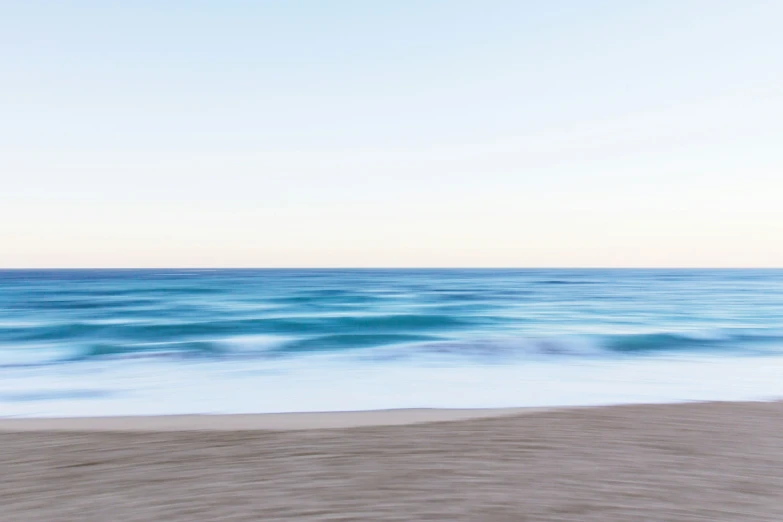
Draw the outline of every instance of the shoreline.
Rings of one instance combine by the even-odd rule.
[[[482,408],[459,409],[437,408],[416,408],[350,411],[239,414],[205,414],[114,416],[94,417],[0,418],[0,432],[57,431],[75,432],[82,431],[112,432],[203,431],[285,431],[352,428],[382,426],[401,426],[427,423],[450,422],[531,414],[560,408],[517,407],[513,408]]]
[[[740,404],[783,404],[783,399],[749,401],[693,401],[669,403],[636,403],[578,406],[488,408],[404,408],[369,410],[267,413],[220,414],[130,415],[83,417],[0,417],[0,433],[33,432],[179,432],[285,431],[334,430],[357,428],[406,426],[423,424],[449,423],[475,420],[526,416],[553,412],[592,411],[654,407],[697,405],[706,406]]]

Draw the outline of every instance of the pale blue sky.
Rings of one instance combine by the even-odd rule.
[[[0,241],[0,267],[295,266],[783,266],[783,2],[776,0],[543,1],[455,0],[317,0],[237,1],[136,0],[132,1],[0,1]]]

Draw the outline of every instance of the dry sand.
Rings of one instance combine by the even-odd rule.
[[[2,421],[0,431],[0,520],[9,522],[236,521],[310,520],[315,521],[669,521],[783,521],[783,403],[711,403],[701,404],[625,406],[527,412],[499,411],[498,416],[460,420],[480,412],[423,410],[294,416],[177,417],[101,420]],[[420,422],[408,425],[363,426],[371,421],[392,424]],[[343,428],[278,431],[269,430],[320,427]]]

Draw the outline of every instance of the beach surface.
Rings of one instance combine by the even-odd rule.
[[[448,520],[453,521],[734,521],[783,520],[783,404],[775,402],[640,405],[544,410],[399,410],[351,413],[67,419],[5,419],[0,424],[0,521],[243,521],[247,520],[378,521]]]
[[[405,409],[337,412],[246,414],[202,415],[124,416],[85,418],[36,418],[0,419],[0,431],[58,431],[83,432],[88,425],[90,431],[127,431],[138,432],[161,431],[189,431],[286,430],[350,428],[372,426],[389,426],[486,418],[534,413],[545,409],[533,408],[491,408],[487,409]]]

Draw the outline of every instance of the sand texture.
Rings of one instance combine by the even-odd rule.
[[[17,522],[228,521],[514,521],[783,521],[783,403],[712,403],[702,404],[628,406],[542,411],[466,420],[391,426],[376,426],[288,431],[245,429],[178,431],[171,426],[156,431],[93,429],[99,419],[74,420],[61,432],[44,425],[3,424],[0,440],[0,520]],[[194,427],[191,416],[167,418],[184,430]]]

